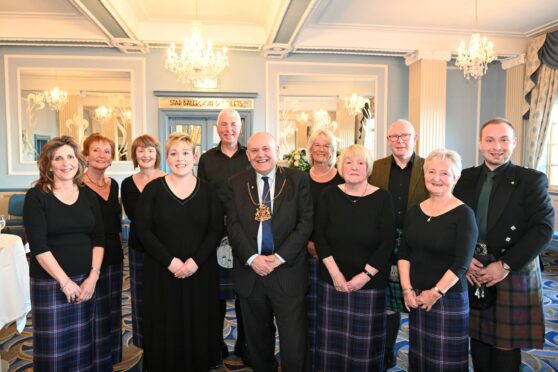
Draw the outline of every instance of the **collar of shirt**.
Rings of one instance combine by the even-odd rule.
[[[243,146],[238,142],[237,143],[237,147],[236,152],[231,156],[233,157],[237,156],[240,152],[241,154],[241,150],[245,150],[245,147]],[[221,153],[219,154],[223,155],[227,156],[222,152],[221,147],[222,142],[220,141],[216,147],[216,152]]]
[[[415,154],[413,151],[413,153],[407,164],[404,169],[411,168],[414,162],[415,158]],[[397,166],[399,169],[399,165],[396,162],[394,157],[392,154],[391,158],[392,162],[391,161],[392,166]]]
[[[275,188],[275,183],[276,167],[275,167],[266,175],[268,178],[268,182],[270,190],[270,197],[272,206],[273,208],[273,199]],[[263,175],[260,174],[256,172],[257,180],[258,194],[260,198],[260,200],[262,199],[262,195],[264,183],[262,179]]]
[[[486,163],[483,163],[482,174],[483,176],[489,172],[493,172],[494,173],[494,177],[499,177],[508,167],[511,162],[509,159],[507,162],[499,166],[495,169],[491,171],[486,165]]]

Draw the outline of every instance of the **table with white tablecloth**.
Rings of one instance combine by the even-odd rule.
[[[0,297],[2,301],[0,308],[0,329],[15,320],[18,332],[22,332],[25,326],[27,314],[31,310],[29,268],[24,246],[20,237],[16,235],[8,234],[0,234]]]

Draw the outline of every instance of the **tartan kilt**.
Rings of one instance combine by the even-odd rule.
[[[143,273],[144,257],[145,253],[131,248],[128,250],[129,256],[130,278],[132,324],[133,334],[132,343],[138,347],[143,349]]]
[[[497,289],[497,297],[494,306],[485,310],[479,310],[471,309],[470,322],[470,337],[499,348],[529,348],[542,349],[544,344],[545,327],[542,300],[542,282],[538,259],[538,257],[520,271],[511,271],[507,277],[496,285]]]
[[[309,288],[306,296],[307,302],[308,335],[311,365],[314,365],[314,358],[316,350],[317,319],[318,309],[318,282],[319,284],[318,274],[319,261],[315,258],[311,257],[308,259],[309,267]]]
[[[112,370],[112,366],[120,362],[122,357],[122,331],[121,327],[122,317],[122,286],[123,268],[122,263],[118,263],[102,267],[100,276],[95,289],[96,294],[94,305],[93,336],[93,361],[94,369],[98,371]]]
[[[399,280],[395,281],[389,280],[386,292],[386,308],[395,312],[408,312],[406,308],[404,303],[402,289],[401,284]],[[391,271],[397,272],[397,276],[399,276],[399,272],[397,266],[398,257],[398,253],[400,246],[401,238],[399,235],[395,240],[394,250],[393,252],[391,264]]]
[[[468,292],[448,293],[439,299],[429,311],[422,309],[411,309],[409,316],[409,371],[468,371],[469,333],[469,309]]]
[[[235,293],[233,289],[232,269],[227,269],[218,265],[219,283],[219,299],[224,300],[230,300],[236,298]]]
[[[93,299],[79,304],[68,303],[66,296],[62,293],[56,280],[50,279],[31,278],[30,283],[32,307],[33,333],[33,367],[35,371],[90,371],[92,366],[93,349],[92,344],[93,312]],[[70,277],[75,283],[80,284],[85,279],[85,275]]]
[[[320,280],[318,286],[318,306],[315,368],[315,372],[328,372],[332,371],[341,372],[358,372],[383,371],[386,320],[385,309],[385,290],[367,289],[349,293],[336,292],[334,286]]]

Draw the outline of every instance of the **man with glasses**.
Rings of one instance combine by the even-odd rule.
[[[369,179],[371,184],[389,191],[393,197],[396,227],[395,235],[396,239],[387,293],[386,310],[387,319],[386,336],[386,345],[384,358],[384,366],[386,370],[396,365],[396,358],[394,347],[400,324],[401,312],[406,310],[403,300],[402,292],[397,268],[398,250],[406,212],[408,208],[423,201],[429,197],[424,182],[424,173],[423,169],[424,159],[415,154],[416,136],[413,125],[407,120],[400,119],[392,123],[388,131],[387,139],[393,155],[374,161],[372,173]]]

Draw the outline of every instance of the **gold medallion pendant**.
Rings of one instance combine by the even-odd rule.
[[[255,220],[259,222],[267,221],[267,220],[271,219],[271,213],[269,208],[264,204],[259,204],[259,205],[256,210],[255,216]]]

